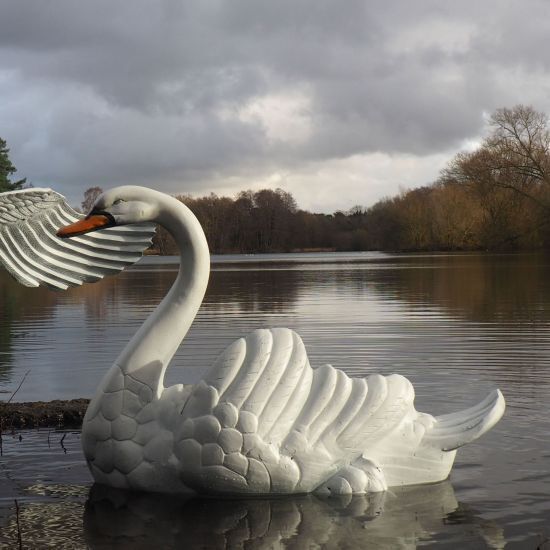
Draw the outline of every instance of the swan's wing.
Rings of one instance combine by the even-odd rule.
[[[183,482],[200,492],[271,493],[310,492],[328,481],[327,489],[360,492],[382,490],[388,486],[441,480],[446,477],[454,459],[453,449],[477,438],[490,428],[502,415],[504,404],[500,393],[496,393],[478,406],[454,415],[437,418],[416,411],[414,407],[414,389],[407,379],[399,375],[371,375],[362,379],[348,377],[344,372],[329,365],[311,369],[301,338],[289,329],[257,330],[232,344],[219,358],[201,382],[193,388],[181,411],[181,425],[175,432],[174,449],[183,470]]]
[[[182,425],[175,438],[175,450],[184,469],[184,482],[202,491],[247,492],[307,492],[332,475],[345,463],[359,456],[368,444],[392,429],[412,409],[413,394],[410,382],[399,376],[384,377],[376,375],[363,379],[351,379],[343,372],[328,365],[315,369],[310,367],[304,346],[299,336],[291,330],[280,328],[256,331],[232,344],[219,358],[203,380],[195,386],[182,410]]]
[[[139,224],[105,229],[69,239],[56,238],[57,229],[85,217],[71,208],[62,195],[50,189],[32,188],[0,194],[0,262],[15,279],[26,286],[34,287],[43,286],[58,290],[100,280],[106,275],[117,273],[140,259],[144,250],[150,246],[155,229],[154,224]]]

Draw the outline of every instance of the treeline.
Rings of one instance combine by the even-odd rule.
[[[354,251],[378,249],[376,236],[380,231],[375,218],[371,214],[371,209],[366,211],[358,206],[348,212],[337,212],[333,214],[317,214],[299,209],[292,195],[281,189],[263,189],[257,192],[249,191],[240,192],[235,198],[221,197],[213,193],[205,197],[195,198],[185,195],[176,197],[191,209],[199,220],[205,232],[211,252],[220,254],[225,253],[257,253],[311,251]],[[159,227],[153,242],[154,248],[161,254],[176,254],[176,247],[169,235],[163,228]]]
[[[366,229],[356,225],[356,217],[339,212],[333,215],[317,214],[298,209],[296,202],[291,194],[281,189],[263,189],[255,192],[249,190],[241,192],[234,198],[220,197],[214,194],[198,198],[187,196],[178,196],[197,216],[205,232],[212,253],[254,253],[335,250],[365,250]],[[176,253],[175,245],[168,234],[163,228],[159,228],[154,240],[154,248],[161,254],[171,254]]]
[[[414,250],[509,250],[546,248],[550,247],[550,134],[546,115],[526,106],[519,105],[511,109],[499,109],[488,119],[489,134],[477,149],[471,152],[458,154],[442,172],[440,178],[430,186],[409,191],[397,197],[379,202],[364,213],[364,219],[371,229],[369,247],[381,249]]]
[[[235,198],[221,197],[214,194],[199,198],[178,196],[197,216],[204,228],[212,253],[249,253],[321,250],[353,251],[370,250],[417,251],[430,250],[508,250],[550,248],[550,134],[546,115],[526,106],[519,105],[509,109],[498,109],[488,121],[488,135],[476,150],[457,154],[433,184],[405,192],[396,197],[385,199],[368,208],[357,206],[347,212],[337,212],[331,215],[312,213],[299,209],[291,194],[280,189],[241,192]],[[155,240],[155,247],[162,255],[176,252],[165,231],[160,231]]]

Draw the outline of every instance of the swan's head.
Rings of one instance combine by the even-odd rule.
[[[159,197],[163,194],[147,188],[132,186],[121,186],[105,192],[97,198],[92,209],[85,218],[65,227],[60,228],[56,235],[65,238],[83,234],[100,229],[121,225],[155,221],[159,211]]]

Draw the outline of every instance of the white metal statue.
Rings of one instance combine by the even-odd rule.
[[[27,286],[44,285],[57,290],[94,281],[136,262],[148,244],[157,222],[173,235],[181,255],[179,274],[170,291],[129,342],[104,377],[86,413],[82,431],[83,450],[95,481],[111,486],[145,491],[244,494],[304,493],[315,491],[343,494],[383,491],[388,487],[441,481],[448,476],[458,448],[478,438],[500,420],[505,408],[503,395],[497,389],[478,405],[458,413],[436,417],[414,410],[414,389],[407,379],[399,375],[352,378],[329,365],[311,368],[301,338],[292,330],[281,328],[258,330],[228,346],[198,384],[163,387],[164,371],[192,323],[206,291],[210,266],[209,249],[201,226],[189,209],[174,197],[146,188],[125,185],[103,193],[86,218],[72,210],[61,195],[48,189],[31,189],[0,194],[0,259],[9,272]]]

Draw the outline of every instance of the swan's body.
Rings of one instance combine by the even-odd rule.
[[[409,381],[398,375],[349,378],[345,373],[328,365],[312,370],[300,337],[289,329],[259,330],[231,344],[197,385],[162,386],[166,368],[197,313],[206,290],[209,273],[209,251],[202,228],[190,210],[174,198],[146,188],[120,187],[101,195],[88,218],[60,231],[61,236],[77,235],[102,226],[155,221],[172,233],[181,253],[180,271],[172,289],[122,352],[101,383],[85,415],[82,434],[84,452],[93,475],[98,483],[146,491],[217,493],[294,493],[318,490],[341,493],[379,491],[388,487],[440,481],[448,476],[458,447],[479,437],[498,421],[504,412],[504,400],[498,389],[473,409],[436,418],[413,409],[414,391]]]

